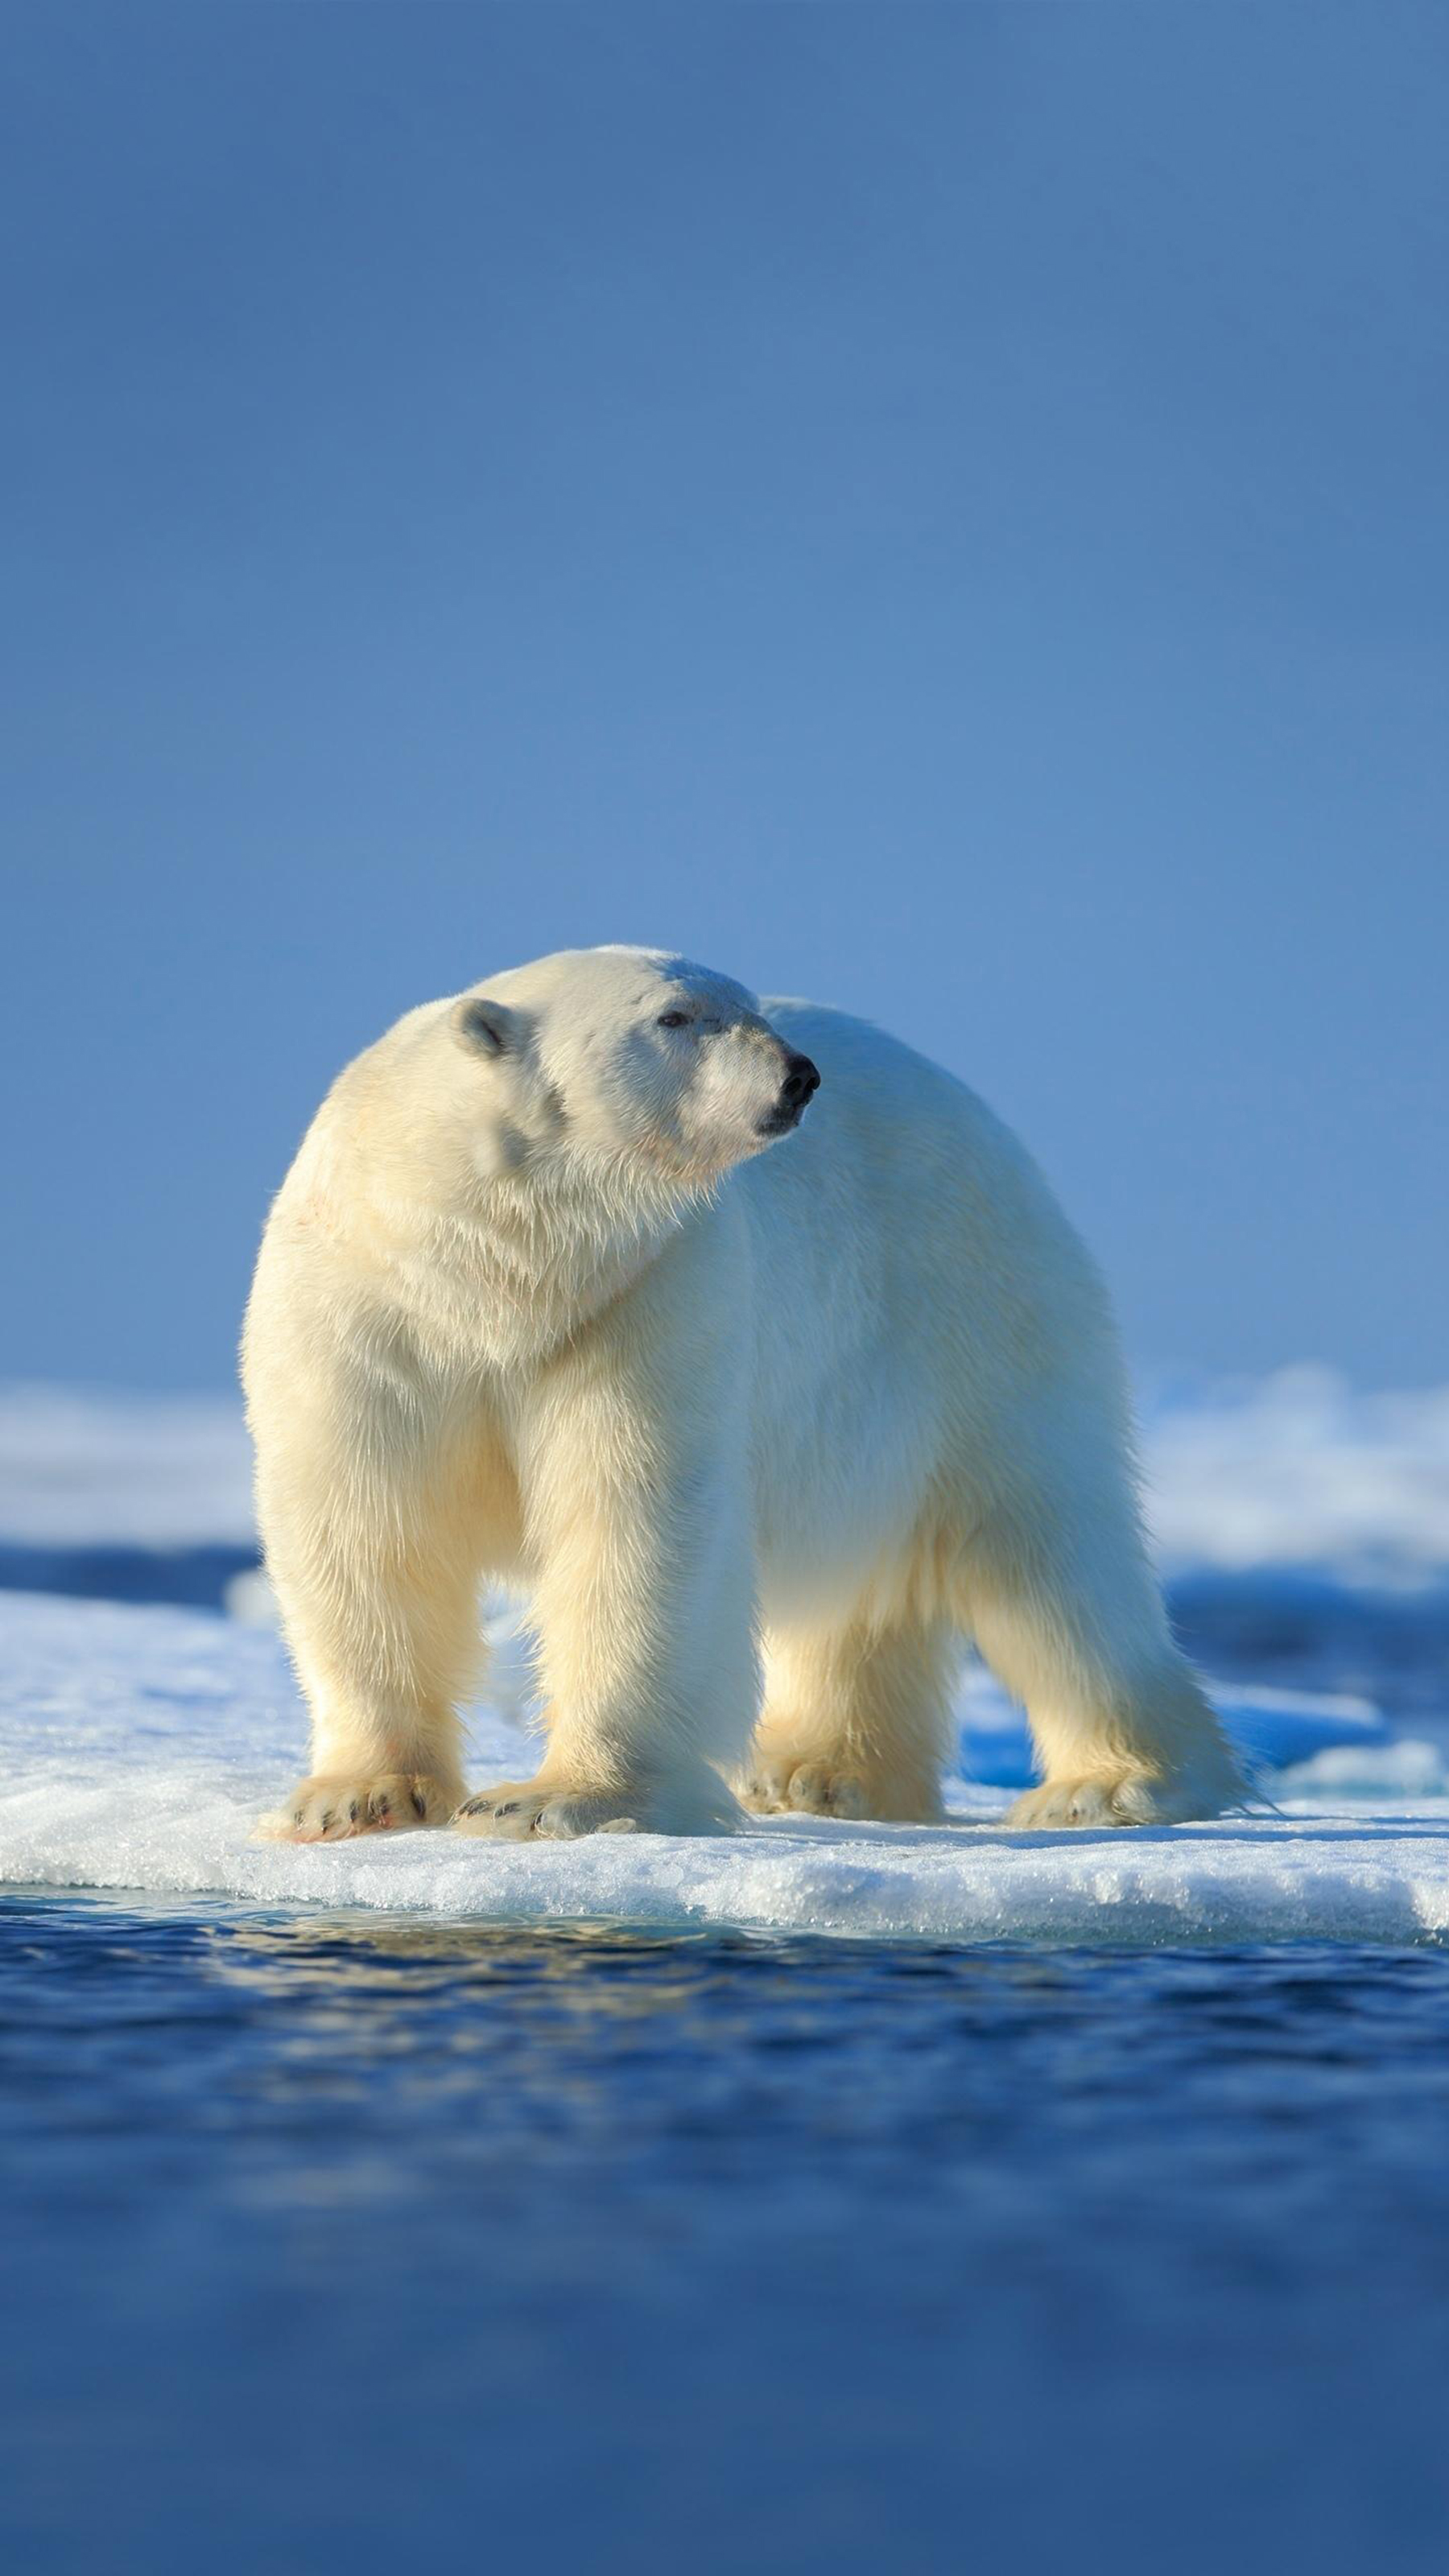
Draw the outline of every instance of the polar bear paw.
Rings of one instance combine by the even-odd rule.
[[[1092,1774],[1051,1780],[1017,1798],[1001,1821],[1008,1829],[1031,1831],[1071,1828],[1107,1829],[1169,1823],[1201,1809],[1174,1797],[1168,1786],[1136,1772]]]
[[[768,1740],[757,1743],[738,1789],[745,1806],[761,1815],[810,1815],[840,1820],[922,1824],[939,1823],[943,1814],[935,1760],[931,1758],[890,1763],[882,1759],[855,1759],[843,1747],[838,1754],[772,1748]]]
[[[339,1841],[368,1833],[446,1824],[457,1803],[458,1784],[428,1774],[398,1774],[314,1776],[299,1783],[275,1813],[263,1818],[257,1830],[264,1838],[296,1842]]]
[[[629,1811],[626,1794],[579,1790],[535,1780],[523,1783],[499,1783],[466,1799],[457,1809],[452,1821],[461,1832],[503,1839],[551,1838],[570,1839],[598,1832],[638,1831],[638,1818]]]
[[[764,1814],[796,1813],[861,1820],[879,1812],[863,1777],[851,1771],[786,1755],[757,1758],[741,1789],[742,1802],[754,1812]]]

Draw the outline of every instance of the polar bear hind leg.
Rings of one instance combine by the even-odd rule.
[[[1015,1828],[1143,1826],[1211,1816],[1242,1803],[1245,1786],[1202,1686],[1175,1646],[1135,1522],[1111,1515],[1051,1539],[1051,1522],[1033,1515],[1025,1533],[1001,1527],[977,1536],[971,1551],[965,1601],[976,1643],[997,1677],[1026,1710],[1044,1779],[1015,1802],[1004,1821]]]
[[[792,1626],[767,1633],[765,1644],[765,1704],[741,1790],[745,1805],[761,1813],[796,1813],[923,1822],[941,1817],[940,1778],[951,1751],[951,1687],[960,1657],[960,1640],[947,1622],[900,1618],[883,1627],[858,1606],[836,1623]]]

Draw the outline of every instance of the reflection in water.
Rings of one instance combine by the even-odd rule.
[[[678,2161],[683,2175],[721,2157],[753,2163],[773,2144],[778,2192],[805,2137],[830,2136],[837,2157],[853,2135],[879,2143],[907,2117],[904,2093],[931,2092],[924,2042],[950,2043],[964,2069],[963,2038],[977,2013],[1000,2035],[1014,1989],[1044,2001],[1058,1977],[1044,1958],[911,1948],[893,1957],[875,1946],[708,1931],[688,1935],[574,1924],[536,1930],[355,1913],[212,1923],[198,1946],[205,1974],[242,1998],[271,2032],[264,2082],[276,2099],[294,2087],[358,2099],[382,2062],[423,2137],[410,2144],[406,2187],[416,2192],[440,2149],[439,2112],[470,2119],[468,2154],[562,2153],[587,2141],[586,2192],[595,2196]],[[904,1993],[945,1982],[955,1998],[950,2023],[908,2015]],[[915,2074],[883,2082],[898,2032]],[[819,2059],[802,2093],[802,2060]]]

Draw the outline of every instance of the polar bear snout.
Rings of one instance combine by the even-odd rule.
[[[809,1057],[788,1049],[785,1056],[786,1069],[776,1106],[761,1123],[760,1133],[771,1136],[784,1135],[797,1125],[808,1103],[820,1086],[821,1078],[817,1067]]]
[[[787,1070],[781,1093],[782,1104],[789,1105],[799,1113],[820,1085],[820,1074],[813,1061],[803,1054],[792,1051],[786,1056]]]

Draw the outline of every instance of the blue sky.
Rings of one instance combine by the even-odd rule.
[[[1318,1357],[1380,1384],[1445,1376],[1446,555],[1449,26],[1437,6],[955,5],[69,7],[9,8],[0,177],[19,260],[5,336],[8,1229],[0,1371],[149,1386],[224,1384],[264,1204],[331,1072],[407,1005],[554,946],[617,938],[678,946],[765,990],[808,993],[876,1016],[965,1075],[1023,1131],[1107,1266],[1136,1359],[1220,1371]]]

